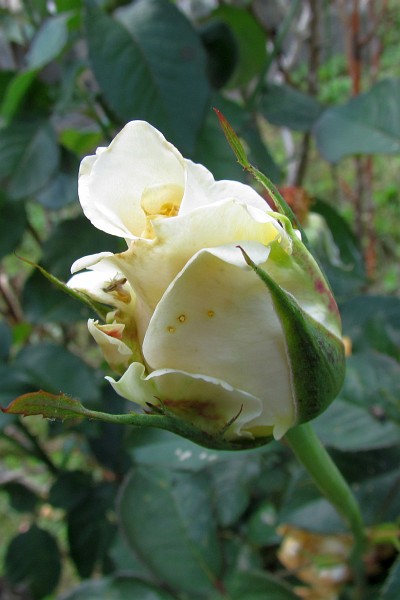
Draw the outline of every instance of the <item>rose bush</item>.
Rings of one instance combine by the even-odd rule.
[[[343,361],[339,315],[329,287],[315,262],[286,218],[274,213],[264,199],[248,185],[232,181],[216,181],[206,168],[182,157],[178,150],[148,123],[137,121],[127,124],[107,148],[102,148],[82,161],[79,180],[79,196],[84,213],[95,227],[126,239],[127,250],[118,254],[104,252],[79,259],[72,267],[73,276],[68,285],[112,307],[105,324],[90,319],[89,329],[111,367],[122,376],[118,380],[107,378],[119,394],[149,410],[156,406],[212,434],[222,433],[228,439],[275,436],[279,440],[292,425],[316,416],[334,396],[340,386]],[[284,309],[278,307],[276,294],[246,261],[246,256],[266,273],[284,295]],[[303,335],[306,326],[316,332],[311,359],[305,349],[309,344]],[[332,376],[333,383],[316,382],[320,347],[325,380]]]

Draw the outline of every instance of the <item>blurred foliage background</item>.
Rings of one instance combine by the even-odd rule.
[[[327,412],[315,421],[315,427],[359,499],[370,537],[363,599],[393,600],[400,595],[399,528],[400,500],[400,265],[399,190],[400,144],[400,16],[397,0],[221,0],[98,0],[0,0],[0,403],[3,407],[19,395],[40,389],[74,395],[90,408],[121,413],[127,406],[103,380],[105,367],[86,330],[87,311],[55,289],[24,258],[38,263],[65,281],[74,259],[101,250],[118,251],[120,241],[94,229],[82,215],[77,196],[77,172],[81,158],[108,143],[128,119],[145,119],[161,130],[183,155],[206,165],[217,178],[246,180],[222,134],[211,107],[220,108],[241,137],[253,162],[277,184],[302,221],[339,300],[348,350],[348,369],[343,391]],[[350,543],[342,523],[283,444],[273,443],[263,449],[234,454],[207,451],[166,432],[136,430],[91,422],[58,423],[32,417],[25,419],[0,415],[0,599],[5,600],[84,600],[136,598],[142,600],[275,600],[355,598],[355,587],[347,565]]]

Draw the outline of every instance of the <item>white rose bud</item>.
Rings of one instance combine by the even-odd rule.
[[[82,161],[79,182],[79,196],[85,214],[96,227],[126,239],[128,249],[120,254],[102,253],[76,261],[73,270],[89,269],[71,278],[69,285],[113,307],[112,321],[104,327],[90,320],[89,328],[110,362],[124,372],[119,381],[107,378],[120,395],[148,409],[153,406],[166,411],[214,436],[220,435],[229,440],[274,437],[279,440],[293,425],[316,417],[338,393],[343,379],[344,363],[339,313],[329,287],[317,265],[285,217],[273,213],[267,202],[249,186],[233,181],[216,181],[207,169],[186,159],[155,129],[146,122],[137,121],[127,124],[107,148],[102,148]]]

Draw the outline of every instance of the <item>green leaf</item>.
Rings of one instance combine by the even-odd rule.
[[[228,82],[234,71],[238,60],[238,47],[230,28],[225,23],[212,21],[202,26],[199,31],[202,42],[207,52],[207,71],[211,84],[214,88],[219,89]]]
[[[340,399],[336,399],[326,412],[319,416],[313,423],[316,432],[325,445],[342,450],[359,451],[390,447],[399,443],[399,429],[393,422],[381,422],[365,409]]]
[[[323,109],[322,105],[312,97],[286,85],[268,84],[261,100],[260,108],[262,113],[271,124],[281,127],[287,127],[294,130],[305,132],[310,131],[312,127],[320,115]]]
[[[359,296],[348,301],[341,306],[341,311],[344,334],[351,338],[354,353],[370,349],[374,349],[382,353],[387,354],[400,361],[400,298],[374,295],[372,296]]]
[[[71,15],[63,13],[46,19],[35,36],[26,58],[29,69],[40,69],[58,56],[64,48],[68,40],[68,21]]]
[[[77,185],[77,180],[76,173],[70,174],[58,172],[55,177],[51,180],[45,188],[41,190],[37,196],[37,201],[45,207],[53,210],[57,210],[77,200],[78,196]]]
[[[251,571],[247,572],[237,572],[227,584],[230,600],[298,600],[298,596],[294,593],[288,585],[269,575],[261,571]]]
[[[347,358],[347,372],[344,386],[341,392],[340,397],[370,413],[378,423],[386,423],[391,420],[400,426],[400,363],[390,357],[372,350],[366,350]]]
[[[219,524],[223,527],[234,526],[241,516],[249,506],[251,498],[251,485],[256,477],[261,473],[257,459],[250,461],[248,457],[240,456],[231,461],[222,461],[211,466],[208,470],[212,478],[214,485],[214,494],[217,516]]]
[[[39,265],[31,263],[25,259],[24,260],[36,268],[40,273],[40,275],[51,281],[52,285],[66,295],[62,297],[51,289],[50,294],[46,294],[45,299],[41,301],[41,290],[48,290],[41,277],[35,277],[35,273],[28,281],[24,289],[23,300],[23,306],[26,314],[33,322],[67,321],[71,318],[68,312],[69,305],[63,301],[67,295],[79,301],[96,313],[103,319],[109,311],[109,307],[93,300],[88,296],[83,293],[69,287],[63,282],[47,271]],[[75,310],[72,311],[72,320],[78,318],[79,313]],[[60,310],[58,304],[61,300],[61,310],[59,315],[57,310]],[[65,303],[67,309],[65,312]],[[55,314],[51,312],[55,310]]]
[[[10,506],[15,510],[19,512],[33,512],[35,509],[39,501],[39,496],[31,489],[22,483],[10,481],[12,482],[2,484],[2,489],[8,494]]]
[[[61,600],[127,600],[127,598],[141,600],[174,600],[174,597],[169,594],[165,591],[157,588],[134,577],[124,576],[118,576],[116,577],[84,582],[79,587],[63,596]]]
[[[61,389],[66,394],[76,397],[92,405],[99,400],[99,394],[100,374],[96,372],[75,355],[63,347],[50,343],[43,342],[35,345],[29,345],[23,348],[14,361],[13,366],[20,371],[22,379],[30,389],[44,389],[57,395]]]
[[[38,270],[40,274],[34,272],[25,285],[23,293],[23,307],[27,317],[34,323],[44,323],[54,321],[67,322],[82,319],[87,319],[90,314],[86,311],[82,311],[78,304],[74,305],[69,301],[68,296],[82,303],[93,312],[104,318],[110,308],[92,300],[87,296],[68,287],[61,279],[65,280],[69,279],[71,266],[74,261],[82,256],[89,255],[97,252],[100,246],[114,252],[122,249],[118,239],[89,226],[87,220],[81,216],[77,218],[64,220],[55,227],[43,246],[42,266],[23,259]],[[66,252],[66,239],[70,250]],[[46,282],[44,277],[52,283],[53,287]]]
[[[12,332],[10,327],[6,321],[0,319],[0,361],[4,361],[8,359],[11,348],[12,340]]]
[[[170,2],[163,0],[140,0],[130,5],[119,9],[116,14],[118,21],[112,19],[100,10],[91,6],[87,11],[86,24],[90,58],[96,78],[107,102],[116,115],[124,122],[133,119],[144,119],[156,126],[185,154],[189,155],[193,153],[196,137],[201,124],[210,88],[206,79],[206,63],[205,52],[197,35],[182,13]]]
[[[237,66],[232,77],[228,83],[230,88],[246,86],[255,76],[260,76],[266,63],[266,40],[264,31],[259,23],[247,9],[233,6],[223,5],[211,14],[214,21],[221,21],[229,27],[236,41],[238,49],[238,57]]]
[[[5,186],[6,191],[12,199],[19,199],[31,196],[38,192],[51,179],[58,167],[59,161],[59,150],[54,130],[48,122],[39,122],[26,124],[18,123],[2,129],[0,137],[0,180]]]
[[[217,452],[205,449],[188,440],[183,439],[174,434],[167,431],[149,430],[131,428],[128,434],[126,442],[128,450],[134,462],[140,465],[155,466],[177,470],[198,471],[219,460],[235,456],[228,452]]]
[[[7,414],[16,414],[26,416],[40,415],[49,419],[75,419],[81,417],[87,416],[87,411],[80,402],[63,394],[54,395],[44,391],[24,394],[13,400],[9,406],[0,410]]]
[[[166,469],[157,468],[149,469],[139,467],[132,472],[124,484],[119,501],[119,521],[125,536],[129,543],[157,577],[176,590],[203,597],[215,588],[221,567],[221,556],[214,517],[211,511],[212,498],[208,480],[204,473],[194,473],[172,472]]]
[[[379,597],[379,600],[395,600],[393,599],[400,596],[400,556],[398,556],[396,561],[393,564],[391,568],[388,576],[384,584]]]
[[[34,525],[27,532],[17,535],[11,542],[7,550],[5,561],[5,572],[8,580],[14,585],[23,584],[28,588],[33,597],[38,600],[51,593],[57,585],[61,572],[61,561],[58,546],[53,536],[46,531]]]
[[[333,238],[328,239],[323,235],[317,233],[316,239],[306,224],[306,232],[314,252],[323,268],[326,275],[332,287],[337,300],[342,301],[360,292],[366,281],[366,276],[363,258],[359,244],[345,220],[339,215],[335,209],[319,199],[312,204],[311,212],[322,216]]]
[[[9,83],[6,88],[0,109],[0,115],[4,120],[5,124],[9,124],[18,110],[18,109],[35,79],[37,74],[36,68],[31,70],[28,70],[17,73]]]
[[[105,560],[115,533],[115,524],[111,514],[114,507],[115,485],[101,483],[91,490],[83,500],[69,511],[67,516],[68,536],[71,557],[74,562],[79,574],[82,578],[90,576],[96,567],[100,567]]]
[[[367,92],[352,99],[344,105],[326,109],[315,125],[314,131],[318,147],[323,157],[330,162],[336,162],[345,156],[355,154],[398,154],[400,150],[400,79],[387,79],[377,83]]]
[[[49,503],[58,508],[61,508],[68,511],[80,504],[89,494],[93,485],[93,480],[91,475],[83,471],[75,470],[73,471],[63,471],[59,473],[50,490],[48,499]]]
[[[10,202],[0,197],[0,258],[13,252],[20,242],[24,234],[27,223],[25,208],[23,204],[19,202]]]
[[[42,263],[46,270],[56,277],[66,279],[70,277],[72,263],[78,258],[98,252],[99,248],[114,252],[122,251],[126,249],[126,244],[114,236],[105,233],[93,227],[84,216],[80,216],[76,218],[63,220],[53,229],[51,234],[43,246]],[[66,244],[68,247],[68,252],[66,252]]]
[[[277,511],[273,504],[268,500],[263,502],[251,516],[251,517],[248,521],[247,537],[250,543],[260,547],[261,546],[275,545],[279,538],[276,532],[278,521]]]

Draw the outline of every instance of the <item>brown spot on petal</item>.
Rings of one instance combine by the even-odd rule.
[[[171,326],[168,326],[167,329],[168,333],[173,333],[175,332],[175,328]]]
[[[162,402],[173,411],[185,416],[196,416],[210,421],[221,420],[221,416],[218,412],[215,402],[210,401],[188,400],[171,400],[167,399]]]
[[[183,314],[182,314],[178,316],[177,319],[180,323],[182,323],[186,321],[186,316]]]
[[[213,317],[215,316],[215,312],[213,310],[209,310],[207,313],[208,317],[212,318]]]

